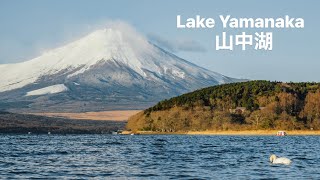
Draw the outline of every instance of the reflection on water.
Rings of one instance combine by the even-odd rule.
[[[229,179],[233,178],[242,179],[274,178],[287,179],[320,179],[320,136],[290,136],[284,137],[262,136],[199,136],[177,135],[154,135],[132,136],[110,135],[0,135],[0,178],[46,178],[50,177],[63,178],[89,178],[93,177],[114,178],[125,177],[141,179],[141,178],[164,179],[170,178],[175,179],[210,179],[214,178],[223,179]],[[290,158],[293,162],[291,166],[279,165],[270,165],[269,160],[270,153]]]

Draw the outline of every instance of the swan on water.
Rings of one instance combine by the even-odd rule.
[[[287,158],[283,157],[279,157],[279,159],[276,155],[272,154],[270,157],[270,162],[274,164],[282,164],[289,165],[291,162],[291,160]]]

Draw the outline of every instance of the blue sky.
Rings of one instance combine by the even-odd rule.
[[[111,20],[121,20],[127,22],[155,43],[159,43],[179,56],[201,66],[228,76],[239,78],[262,79],[285,81],[320,81],[320,54],[319,48],[320,16],[319,10],[320,1],[301,1],[294,0],[280,1],[258,1],[254,0],[242,1],[219,1],[201,0],[195,1],[175,0],[155,0],[151,1],[133,0],[44,0],[0,0],[0,64],[13,63],[28,60],[39,55],[44,51],[59,46],[76,39],[98,28],[103,28],[103,24]],[[219,19],[219,15],[230,15],[237,18],[244,17],[262,18],[269,17],[276,18],[285,16],[305,18],[305,29],[265,29],[273,32],[273,51],[258,51],[252,50],[242,51],[238,49],[234,51],[215,51],[215,36],[223,32],[222,25]],[[176,15],[184,17],[194,17],[198,15],[205,17],[213,17],[216,21],[216,27],[212,29],[176,29]],[[250,33],[264,30],[248,29],[225,29],[229,34],[236,34],[244,31]]]

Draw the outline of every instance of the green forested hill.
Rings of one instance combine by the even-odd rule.
[[[320,129],[320,83],[288,83],[264,81],[250,81],[248,82],[234,83],[210,87],[202,89],[186,94],[166,100],[160,102],[156,105],[130,118],[128,123],[127,128],[133,130],[148,130],[165,132],[188,131],[217,130],[242,130],[265,129],[284,129],[288,130],[307,129]]]

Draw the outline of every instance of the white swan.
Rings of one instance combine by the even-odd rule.
[[[283,164],[287,165],[291,164],[292,161],[290,159],[283,157],[281,157],[277,158],[276,155],[272,154],[270,157],[270,162],[274,164]]]

